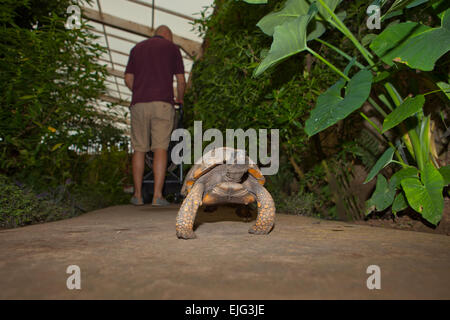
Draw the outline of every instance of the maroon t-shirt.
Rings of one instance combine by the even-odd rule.
[[[158,36],[156,36],[138,43],[131,50],[125,73],[129,73],[134,74],[134,79],[132,91],[132,100],[131,105],[142,102],[163,101],[173,104],[174,100],[173,83],[173,74],[184,74],[184,67],[182,57],[179,48],[170,41]]]

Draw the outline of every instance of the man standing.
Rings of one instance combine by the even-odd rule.
[[[144,169],[145,155],[149,150],[153,151],[154,194],[152,204],[161,206],[168,205],[168,201],[163,198],[162,193],[166,172],[167,160],[167,151],[174,122],[174,109],[173,74],[177,80],[177,94],[175,103],[183,103],[185,85],[184,66],[179,48],[172,41],[172,31],[166,26],[159,26],[155,32],[155,36],[139,43],[131,50],[128,63],[125,72],[125,83],[132,92],[131,113],[131,140],[134,151],[132,162],[134,186],[134,194],[130,202],[135,205],[143,205],[142,190],[142,184]]]

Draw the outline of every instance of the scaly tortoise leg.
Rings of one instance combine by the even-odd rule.
[[[262,235],[268,234],[272,229],[274,225],[275,221],[275,207],[273,199],[269,192],[261,185],[259,183],[255,183],[252,188],[255,192],[257,202],[258,212],[256,223],[249,229],[249,233],[253,234]]]
[[[178,213],[176,223],[176,233],[178,238],[187,239],[192,239],[196,238],[193,228],[194,222],[198,208],[201,203],[203,194],[204,186],[202,183],[196,183],[186,197],[183,202]]]

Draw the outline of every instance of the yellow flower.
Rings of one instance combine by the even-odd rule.
[[[56,129],[50,126],[49,125],[48,130],[51,131],[53,133],[57,132],[56,131]]]

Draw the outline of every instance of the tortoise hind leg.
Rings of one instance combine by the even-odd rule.
[[[268,191],[264,187],[258,183],[253,183],[252,188],[255,193],[257,202],[258,212],[256,223],[249,229],[249,233],[253,234],[262,235],[270,233],[274,225],[275,221],[275,205],[272,197]]]
[[[203,183],[196,183],[186,197],[183,202],[178,213],[176,223],[176,233],[178,238],[187,239],[192,239],[196,238],[193,228],[195,217],[198,209],[201,203],[204,187]]]

